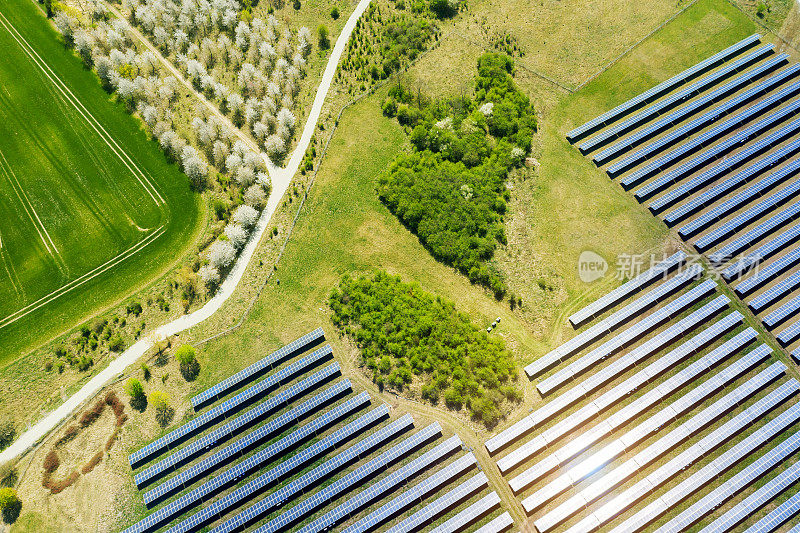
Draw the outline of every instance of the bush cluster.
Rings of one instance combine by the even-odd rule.
[[[443,400],[450,409],[467,408],[473,417],[491,427],[502,417],[499,406],[506,399],[517,401],[520,397],[514,383],[516,379],[515,363],[501,338],[489,335],[472,323],[466,315],[457,311],[453,303],[425,292],[417,285],[406,283],[384,272],[357,278],[344,277],[329,299],[335,325],[355,340],[362,352],[363,364],[373,372],[373,379],[380,387],[388,386],[401,392],[417,378],[422,381],[421,395],[435,405]]]
[[[503,223],[509,197],[505,184],[509,171],[523,163],[537,126],[534,110],[527,96],[517,89],[513,80],[513,60],[505,55],[488,53],[479,57],[474,99],[462,97],[431,102],[400,84],[392,88],[382,110],[387,116],[396,116],[399,122],[411,129],[410,140],[414,149],[413,153],[400,155],[380,178],[378,190],[380,199],[423,243],[437,259],[457,268],[473,282],[489,287],[498,299],[504,297],[507,290],[501,275],[489,264],[498,243],[507,244]]]

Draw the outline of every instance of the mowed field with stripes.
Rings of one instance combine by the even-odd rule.
[[[192,232],[197,216],[197,199],[193,197],[185,177],[169,164],[153,142],[149,142],[134,120],[102,90],[97,79],[57,39],[52,29],[28,1],[12,0],[0,8],[0,42],[5,58],[0,67],[0,304],[0,365],[9,362],[35,342],[44,340],[79,322],[99,307],[125,295],[164,266]]]

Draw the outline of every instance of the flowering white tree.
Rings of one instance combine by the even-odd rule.
[[[92,50],[94,45],[93,40],[89,34],[84,29],[79,29],[74,32],[74,42],[76,51],[79,53],[85,64],[91,65],[92,61]]]
[[[279,160],[286,154],[286,144],[284,140],[278,133],[271,135],[265,140],[264,145],[267,154],[272,160]]]
[[[225,234],[230,242],[238,252],[246,243],[248,234],[242,226],[238,224],[228,224],[225,229]]]
[[[238,207],[231,217],[232,222],[241,226],[249,231],[257,222],[259,215],[257,210],[250,206],[243,205]]]
[[[74,29],[76,28],[77,24],[75,20],[63,11],[59,11],[54,20],[55,25],[57,29],[62,35],[67,44],[71,44],[74,36]]]
[[[247,187],[255,182],[255,173],[252,167],[247,165],[241,165],[236,171],[235,178],[238,184],[243,187]]]
[[[210,265],[218,270],[222,270],[231,265],[235,258],[236,252],[233,246],[230,242],[223,240],[216,240],[209,248],[208,254]]]
[[[210,264],[204,265],[198,270],[198,275],[203,282],[209,287],[213,288],[219,283],[220,279],[220,275],[219,270]]]
[[[263,208],[267,199],[266,194],[262,185],[257,183],[247,188],[243,196],[244,203],[247,205],[259,210]]]

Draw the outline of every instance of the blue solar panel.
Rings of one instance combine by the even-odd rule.
[[[347,474],[255,530],[254,533],[270,533],[278,531],[287,531],[294,525],[306,519],[319,508],[336,499],[344,493],[364,483],[365,480],[379,472],[389,468],[404,457],[437,438],[441,435],[441,426],[435,422],[429,426]],[[327,529],[329,524],[324,527],[304,528],[303,531],[318,531]],[[370,501],[382,497],[384,493],[371,493]],[[344,514],[339,519],[348,517]],[[460,441],[455,447],[460,447]]]
[[[503,512],[503,513],[480,528],[473,533],[501,533],[513,527],[514,523],[513,520],[508,512]]]
[[[657,213],[673,205],[690,194],[714,182],[718,177],[751,160],[760,154],[793,135],[800,129],[800,119],[797,119],[734,154],[724,158],[714,166],[675,188],[652,202],[648,207],[653,213]],[[773,119],[777,122],[784,119],[788,113],[787,108],[783,108],[775,114],[745,130],[730,139],[711,148],[676,170],[658,178],[635,192],[634,196],[641,202],[648,198],[653,194],[681,180],[693,172],[729,150],[748,142],[774,124],[770,124],[761,131],[762,126]],[[800,100],[796,100],[786,107],[795,107],[790,113],[800,112]],[[774,115],[780,115],[776,120]]]
[[[757,296],[753,300],[749,302],[749,306],[757,315],[800,286],[800,270],[791,275]]]
[[[664,222],[670,227],[714,203],[725,195],[748,182],[765,171],[779,164],[795,153],[800,150],[800,139],[792,141],[757,161],[740,172],[707,190],[693,197],[687,202],[671,211],[664,216]],[[721,217],[749,201],[751,194],[760,194],[781,183],[783,179],[795,173],[798,169],[799,161],[795,160],[758,183],[721,204],[712,215],[705,214],[685,226],[687,235],[691,235],[699,229],[703,229],[713,216]]]
[[[684,251],[678,251],[641,274],[623,284],[607,294],[573,314],[568,319],[573,326],[577,328],[616,305],[629,298],[654,282],[664,277],[670,272],[684,264],[687,256]]]
[[[273,369],[277,365],[303,351],[324,341],[324,333],[321,327],[293,341],[261,360],[240,371],[191,399],[192,405],[197,409],[217,399],[242,386],[265,372]]]
[[[773,329],[787,320],[796,314],[800,311],[800,295],[798,295],[775,310],[764,317],[763,322],[768,329]]]
[[[291,364],[272,374],[262,381],[215,407],[130,455],[129,460],[131,465],[135,467],[175,445],[198,433],[205,428],[235,413],[296,376],[308,371],[332,355],[332,349],[327,345],[300,360]],[[340,371],[339,364],[335,363],[326,369],[332,376]]]
[[[707,90],[726,78],[737,73],[773,53],[774,47],[770,45],[763,45],[754,51],[673,94],[646,108],[642,111],[581,144],[578,149],[584,154],[592,151],[612,140],[625,134],[667,111]],[[643,131],[629,137],[596,155],[593,159],[598,165],[602,165],[619,154],[620,150],[625,150],[677,123],[688,115],[716,100],[728,96],[760,75],[767,73],[787,62],[788,56],[781,54],[739,77],[725,86],[651,124]]]
[[[760,288],[788,270],[800,263],[800,248],[795,248],[766,267],[759,269],[757,273],[737,285],[734,289],[738,296],[743,297]]]
[[[800,319],[789,326],[779,333],[776,337],[783,347],[785,347],[791,344],[797,340],[800,336]]]
[[[325,479],[392,440],[413,426],[413,418],[408,413],[344,451],[260,500],[255,504],[211,530],[215,533],[234,531],[268,515],[315,484]],[[225,508],[230,507],[234,502],[238,505],[257,491],[274,483],[274,476],[267,473],[241,487],[205,509],[200,513],[214,509],[213,517],[220,514],[219,504],[224,503]],[[282,468],[301,454],[297,454],[277,468]],[[304,460],[302,464],[308,464]]]
[[[796,225],[788,229],[747,255],[741,258],[723,270],[721,274],[724,279],[729,282],[746,274],[757,266],[763,261],[797,241],[800,237],[800,225]]]
[[[745,250],[749,248],[766,236],[790,222],[797,219],[800,214],[800,204],[796,203],[745,233],[708,256],[709,260],[715,265],[719,265],[729,260]]]
[[[290,475],[298,469],[322,456],[339,445],[360,434],[379,421],[388,416],[388,407],[384,404],[344,426],[288,459],[253,481],[238,489],[170,529],[170,531],[190,531],[202,526],[222,512],[236,506],[250,498],[257,490],[256,481],[276,483]],[[175,500],[128,529],[125,533],[140,533],[160,527],[176,516],[193,507],[210,495],[216,494],[223,489],[242,480],[248,475],[272,461],[286,450],[293,448],[296,442],[306,440],[308,430],[314,435],[320,422],[315,421],[294,432]],[[341,416],[340,411],[334,410],[321,416],[319,421],[327,427],[328,420]]]
[[[326,403],[350,390],[349,380],[345,380],[298,407],[280,416],[216,453],[206,458],[144,495],[144,501],[148,505],[185,488],[213,470],[244,456],[246,452],[272,438],[310,412],[315,412]],[[268,447],[260,455],[262,464],[280,454],[298,446],[329,426],[339,422],[356,411],[369,405],[370,401],[369,396],[366,392],[362,393],[342,404],[293,433],[292,437]]]
[[[667,133],[667,134],[614,164],[607,169],[609,175],[613,178],[643,162],[658,153],[674,146],[679,141],[717,121],[732,111],[771,91],[800,72],[800,64],[793,64],[770,78],[750,89],[724,102],[710,111]],[[705,106],[706,100],[717,101],[717,97],[728,93],[727,88],[734,83],[729,83],[724,87],[677,112],[682,113],[684,109],[688,111]],[[636,144],[648,140],[661,129],[648,127],[631,136]],[[775,62],[782,62],[782,54],[753,70],[753,75],[759,75],[772,69]],[[795,94],[800,91],[800,86],[796,86]],[[671,119],[665,116],[664,122]],[[673,126],[678,121],[673,120]],[[663,121],[658,121],[655,125]]]
[[[701,166],[763,133],[794,114],[798,106],[798,101],[792,101],[782,108],[717,144],[712,143],[765,112],[773,111],[777,105],[796,94],[798,90],[798,81],[747,108],[717,125],[631,173],[621,180],[620,184],[627,190],[639,185],[652,176],[672,166],[694,152],[709,146],[704,152],[638,190],[636,198],[641,202],[683,178]]]
[[[362,533],[376,529],[394,517],[422,501],[454,480],[457,479],[477,465],[477,461],[471,452],[460,457],[430,476],[404,492],[345,529],[343,533]]]
[[[471,525],[499,507],[501,502],[497,493],[493,491],[461,511],[457,514],[432,530],[431,533],[456,533],[467,529]]]
[[[675,88],[696,78],[711,69],[755,45],[760,41],[760,35],[755,34],[712,56],[636,97],[631,99],[609,111],[574,129],[567,134],[567,138],[570,142],[574,142],[602,126],[610,123],[667,93]]]

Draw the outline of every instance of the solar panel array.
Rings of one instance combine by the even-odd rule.
[[[793,319],[800,309],[800,256],[796,249],[787,250],[800,236],[800,96],[800,64],[792,62],[787,56],[759,43],[743,51],[732,52],[722,63],[687,82],[670,82],[656,90],[655,97],[648,91],[641,96],[569,133],[569,142],[579,141],[578,148],[641,202],[648,202],[648,209],[671,227],[676,227],[678,236],[707,258],[737,290],[782,345],[793,351],[800,349],[800,332]]]
[[[800,383],[786,375],[788,368],[738,311],[730,309],[731,300],[712,279],[702,279],[702,267],[678,256],[683,263],[642,290],[631,304],[614,291],[609,299],[602,296],[576,331],[577,339],[614,316],[626,316],[626,322],[613,333],[595,334],[576,349],[573,340],[547,354],[570,354],[533,377],[539,395],[530,412],[486,441],[486,448],[538,533],[603,531],[623,526],[633,531],[651,527],[669,511],[671,516],[694,517],[694,524],[720,516],[716,509],[726,501],[745,498],[757,489],[753,480],[766,475],[800,450],[800,434],[795,437],[791,426],[800,419]],[[669,292],[660,290],[693,268],[691,282]],[[744,458],[774,441],[780,444],[752,463]],[[647,271],[621,286],[632,286],[651,275]],[[653,302],[631,313],[639,300]],[[647,516],[638,512],[655,501]],[[720,474],[731,469],[733,476],[729,481]],[[695,502],[685,501],[688,495],[698,495]],[[682,492],[672,490],[677,482]]]
[[[349,379],[335,379],[340,373],[337,361],[320,369],[319,365],[333,355],[328,345],[303,355],[323,337],[319,329],[258,362],[212,391],[215,401],[201,400],[208,409],[137,453],[130,462],[140,466],[133,479],[139,487],[156,485],[143,493],[143,501],[153,511],[126,529],[125,533],[158,531],[185,532],[202,530],[231,531],[253,526],[259,531],[324,531],[348,525],[364,532],[375,528],[371,524],[399,523],[438,498],[438,491],[454,491],[477,464],[474,454],[461,452],[465,446],[457,434],[445,439],[438,421],[416,431],[410,414],[392,419],[388,405],[372,406],[368,392],[354,393]],[[441,518],[442,531],[460,531],[472,527],[507,528],[497,495],[485,486],[451,502],[450,510],[461,506],[462,524],[457,520]],[[228,393],[247,383],[249,388],[226,399]],[[402,492],[411,483],[417,483],[410,491]],[[377,516],[373,505],[382,504]],[[166,448],[173,453],[159,457]],[[413,499],[403,498],[413,490]]]

